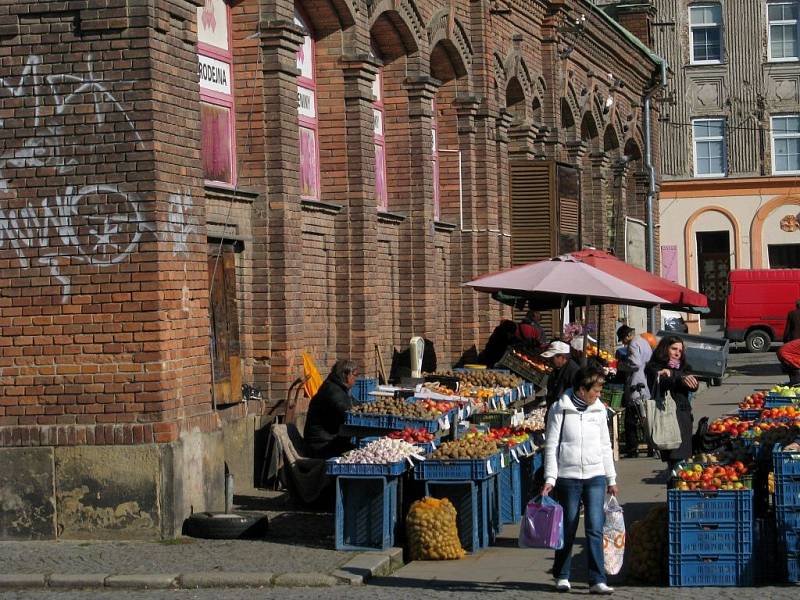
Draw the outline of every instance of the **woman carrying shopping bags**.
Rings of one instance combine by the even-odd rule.
[[[604,502],[606,494],[617,495],[616,477],[605,407],[599,400],[604,382],[604,375],[599,369],[589,367],[580,370],[575,376],[574,388],[568,390],[551,408],[546,425],[545,482],[541,494],[546,496],[555,488],[558,501],[562,504],[564,515],[564,547],[556,551],[553,571],[557,590],[566,592],[571,589],[570,579],[571,554],[580,516],[580,504],[584,506],[590,592],[597,594],[611,594],[615,590],[607,585],[603,548]]]
[[[670,395],[676,404],[677,419],[680,430],[681,443],[679,447],[671,450],[661,450],[661,460],[667,463],[670,472],[681,461],[692,457],[693,417],[689,394],[697,390],[699,385],[697,379],[689,374],[690,368],[686,361],[685,346],[683,340],[676,336],[665,336],[660,341],[653,353],[652,357],[645,367],[647,382],[653,398],[661,400]]]

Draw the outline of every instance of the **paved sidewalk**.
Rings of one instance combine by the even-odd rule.
[[[163,541],[62,541],[0,542],[0,590],[36,587],[63,588],[136,588],[140,589],[228,587],[317,587],[359,584],[376,575],[383,575],[402,564],[402,554],[399,548],[382,553],[341,552],[334,550],[334,519],[332,513],[297,510],[288,505],[284,493],[255,490],[236,498],[235,512],[255,513],[269,517],[269,532],[266,540],[204,540],[191,538]]]

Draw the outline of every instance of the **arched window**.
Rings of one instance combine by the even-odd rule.
[[[295,7],[294,22],[305,30],[304,41],[297,54],[297,67],[300,72],[298,79],[298,104],[300,180],[300,189],[301,197],[311,199],[320,199],[320,181],[318,135],[318,119],[316,95],[315,46],[310,29],[299,8]]]
[[[232,70],[233,57],[232,53],[230,7],[225,0],[210,0],[197,9],[198,27],[198,70],[200,90],[201,148],[204,177],[207,181],[232,185],[236,183],[235,127]]]
[[[386,165],[385,138],[385,117],[383,87],[383,68],[381,67],[376,75],[373,85],[373,127],[375,158],[375,198],[378,209],[384,211],[388,209],[388,195]],[[373,56],[377,58],[379,53],[373,46],[372,51]]]
[[[440,165],[439,160],[438,117],[436,100],[432,99],[432,106],[431,128],[432,148],[432,161],[433,183],[434,211],[434,219],[439,221],[440,215],[440,180],[439,173]]]

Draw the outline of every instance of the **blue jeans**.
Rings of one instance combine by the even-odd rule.
[[[572,550],[579,522],[579,507],[582,499],[584,508],[585,530],[587,544],[589,584],[606,583],[604,563],[602,533],[605,519],[604,502],[607,485],[605,476],[599,476],[589,479],[570,479],[558,478],[556,486],[557,498],[563,509],[564,515],[564,547],[556,551],[553,572],[556,579],[570,579]]]

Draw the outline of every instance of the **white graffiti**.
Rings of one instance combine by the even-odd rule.
[[[186,253],[190,250],[188,246],[190,236],[196,233],[196,227],[191,213],[194,203],[190,193],[186,192],[182,195],[174,194],[170,195],[168,200],[169,206],[168,221],[166,225],[165,238],[173,243],[173,254]]]
[[[70,73],[53,73],[53,65],[45,65],[41,57],[32,54],[27,60],[20,76],[0,78],[0,102],[9,108],[0,115],[0,131],[8,133],[0,142],[0,251],[13,250],[21,268],[45,267],[62,288],[62,302],[66,302],[72,290],[71,266],[87,264],[104,267],[126,260],[145,239],[157,240],[162,237],[144,211],[141,195],[124,184],[102,183],[91,185],[69,184],[105,172],[107,154],[115,153],[114,163],[122,153],[142,151],[142,139],[129,113],[111,90],[111,83],[97,76],[92,55],[88,56],[84,65],[75,65]],[[170,212],[163,238],[174,243],[175,253],[188,251],[188,236],[196,231],[189,214],[193,204],[190,194],[170,196]],[[134,90],[135,81],[115,80],[112,85]],[[48,176],[64,182],[60,190],[50,189]],[[172,209],[173,197],[178,205]]]

